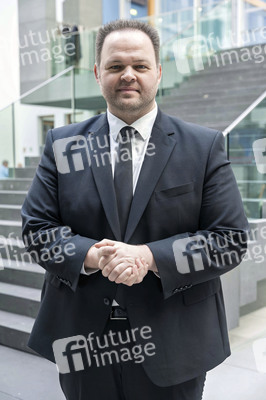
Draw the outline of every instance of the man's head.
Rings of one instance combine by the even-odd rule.
[[[6,167],[8,167],[8,161],[7,160],[3,160],[2,165]]]
[[[159,39],[157,31],[152,27],[142,22],[131,20],[119,20],[106,25],[100,29],[96,41],[96,54],[95,75],[107,104],[110,111],[119,118],[130,124],[150,111],[155,106],[155,98],[161,77],[161,67],[159,63]]]
[[[116,31],[131,30],[138,30],[146,34],[150,39],[152,43],[154,50],[157,67],[159,65],[160,59],[160,39],[157,30],[150,25],[146,23],[140,21],[134,20],[126,20],[120,19],[122,20],[117,20],[109,23],[101,27],[97,33],[95,50],[96,56],[96,64],[99,68],[101,60],[101,54],[104,42],[106,37],[111,33]]]

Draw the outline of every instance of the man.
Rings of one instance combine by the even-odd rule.
[[[141,22],[122,20],[108,24],[100,29],[97,37],[95,75],[107,104],[107,114],[94,117],[84,122],[49,131],[43,156],[22,209],[23,233],[29,251],[46,270],[41,307],[29,341],[30,347],[51,361],[56,362],[59,369],[61,385],[67,400],[104,399],[200,400],[202,395],[206,372],[220,363],[230,354],[220,276],[238,265],[245,252],[247,223],[237,186],[229,163],[226,158],[222,133],[185,122],[162,113],[157,107],[155,97],[161,77],[161,67],[159,63],[159,37],[154,28]]]

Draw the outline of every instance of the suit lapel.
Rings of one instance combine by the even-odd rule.
[[[121,240],[121,236],[119,220],[115,193],[113,181],[112,170],[110,160],[109,127],[106,115],[105,115],[97,122],[100,122],[100,128],[94,132],[90,132],[91,140],[91,165],[92,171],[99,194],[106,216],[116,240]],[[108,138],[108,146],[106,145]]]
[[[150,142],[153,146],[153,150],[148,153],[153,155],[147,155],[147,151],[146,153],[138,180],[133,199],[130,212],[124,241],[128,242],[134,231],[144,211],[151,196],[163,170],[176,144],[176,140],[171,137],[174,131],[172,126],[169,122],[168,117],[159,111],[152,131]]]

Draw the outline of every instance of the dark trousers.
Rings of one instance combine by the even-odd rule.
[[[128,321],[120,320],[115,321],[109,321],[105,331],[106,334],[111,331],[116,341],[111,343],[107,336],[101,338],[100,342],[95,342],[91,350],[91,365],[79,371],[75,370],[64,374],[59,374],[60,384],[67,400],[164,400],[201,400],[206,376],[205,373],[198,377],[180,384],[169,387],[160,387],[156,385],[149,379],[144,370],[141,363],[135,362],[131,360],[129,354],[139,354],[133,348],[137,343],[126,343],[129,336],[125,335],[130,329]],[[120,331],[121,344],[114,334]],[[123,357],[118,358],[114,357],[118,354]],[[108,359],[108,354],[113,356]],[[124,350],[129,348],[128,353]],[[104,358],[100,355],[104,353]]]

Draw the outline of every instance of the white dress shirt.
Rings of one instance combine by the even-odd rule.
[[[134,193],[138,179],[147,149],[152,130],[157,114],[157,105],[155,102],[155,107],[148,113],[130,125],[132,127],[137,130],[139,134],[135,135],[132,139],[132,159],[133,181],[133,195]],[[119,145],[118,140],[118,135],[122,128],[129,125],[114,115],[107,109],[107,118],[109,126],[110,144],[111,161],[113,177],[114,177],[115,162],[118,150]],[[98,269],[88,269],[85,272],[84,263],[81,270],[81,274],[89,275],[100,270]]]

